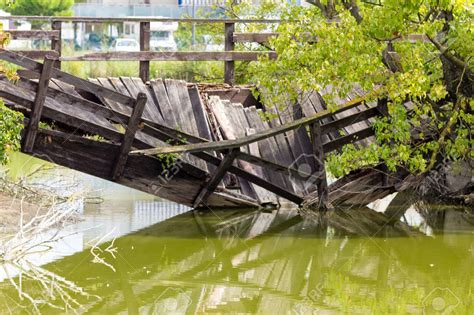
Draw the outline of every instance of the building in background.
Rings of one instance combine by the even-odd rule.
[[[210,12],[216,5],[223,4],[224,0],[86,0],[83,2],[76,2],[73,8],[74,16],[105,17],[117,17],[140,16],[159,16],[176,18],[184,16],[192,16],[197,9],[205,10]]]

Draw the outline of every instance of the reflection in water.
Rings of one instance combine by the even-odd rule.
[[[113,272],[104,266],[90,264],[90,252],[84,251],[49,264],[47,268],[65,276],[93,294],[100,296],[102,300],[82,299],[83,312],[97,314],[129,313],[134,314],[254,313],[263,314],[284,314],[292,312],[296,314],[326,313],[333,314],[422,314],[436,314],[439,310],[449,314],[472,314],[473,305],[472,288],[472,269],[474,254],[472,225],[466,225],[454,234],[454,225],[463,222],[463,211],[447,211],[444,224],[451,227],[450,231],[434,237],[421,236],[416,238],[400,237],[383,238],[366,236],[350,237],[335,229],[310,220],[304,220],[293,211],[282,210],[270,212],[221,210],[202,213],[196,211],[184,213],[115,240],[114,246],[118,248],[118,258],[108,260],[117,271]],[[137,222],[143,217],[162,219],[160,211],[155,215],[152,209],[156,202],[135,202],[129,222]],[[14,300],[13,292],[7,286],[0,292]],[[170,209],[168,215],[177,214]],[[45,313],[55,313],[48,309]]]

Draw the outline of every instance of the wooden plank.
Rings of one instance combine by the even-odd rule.
[[[30,118],[23,144],[22,148],[24,153],[29,153],[33,152],[33,147],[35,142],[36,136],[38,130],[41,117],[50,79],[51,79],[51,74],[54,63],[54,59],[50,58],[48,56],[44,58],[43,67],[40,77],[32,109],[31,110]]]
[[[201,98],[197,85],[193,85],[190,87],[188,87],[188,92],[190,100],[192,106],[192,110],[197,127],[198,131],[200,137],[211,141],[212,137],[209,120],[205,109],[203,104]],[[213,172],[215,168],[213,164],[207,164],[209,172]],[[213,156],[217,152],[212,152]]]
[[[138,130],[140,121],[147,102],[147,98],[146,94],[140,92],[137,96],[135,107],[134,107],[126,130],[123,139],[112,173],[112,178],[114,181],[121,177],[124,170],[131,147],[137,131]]]
[[[157,102],[159,108],[164,120],[164,123],[169,127],[174,128],[178,128],[179,126],[177,115],[174,108],[171,106],[166,89],[164,83],[162,79],[151,80],[150,84],[154,93],[155,98]]]
[[[225,33],[224,48],[226,52],[233,52],[235,48],[235,44],[233,39],[233,35],[235,28],[235,24],[233,23],[225,23]],[[224,78],[224,82],[228,84],[233,85],[235,80],[235,63],[232,59],[232,61],[225,61]]]
[[[52,77],[59,80],[72,85],[78,90],[83,90],[94,94],[98,96],[106,97],[112,100],[122,103],[132,108],[135,100],[132,98],[101,86],[59,70],[55,68],[52,72]],[[42,67],[41,63],[38,62],[29,58],[4,49],[0,49],[0,59],[5,61],[10,62],[25,68],[36,72],[40,72]]]
[[[372,126],[369,126],[369,127],[359,130],[353,133],[339,138],[323,145],[324,151],[325,152],[330,152],[338,149],[342,147],[343,145],[351,143],[355,141],[361,140],[371,136],[375,134],[375,132]]]
[[[238,33],[234,32],[233,35],[233,42],[236,43],[249,43],[253,42],[260,43],[268,43],[271,38],[275,38],[280,34],[276,33]]]
[[[257,199],[261,205],[278,205],[278,200],[276,196],[272,193],[254,184],[254,189],[257,196]],[[257,143],[249,144],[248,149],[249,156],[260,157],[260,153],[259,148]],[[265,173],[263,168],[254,164],[253,170],[254,168],[254,174],[266,179],[269,180]],[[250,135],[255,133],[255,129],[251,128],[246,128],[246,135]]]
[[[165,79],[165,86],[168,94],[168,98],[176,114],[178,124],[177,129],[183,130],[187,133],[199,137],[199,132],[194,117],[192,105],[187,90],[186,82],[177,80]],[[191,157],[193,164],[202,169],[207,171],[207,167],[206,163],[195,158]]]
[[[53,39],[58,39],[61,33],[57,30],[51,30],[53,31],[45,30],[8,30],[7,32],[10,34],[12,39],[41,39],[45,40],[55,38]]]
[[[62,48],[62,39],[61,35],[62,23],[61,21],[52,21],[52,22],[51,26],[53,31],[57,31],[58,33],[58,37],[56,38],[52,38],[51,43],[51,48],[52,50],[57,52],[59,56],[61,56]],[[59,60],[55,62],[55,67],[59,69],[61,68],[61,63]]]
[[[232,149],[225,157],[221,162],[208,181],[204,185],[199,192],[199,193],[195,199],[194,204],[194,208],[198,207],[204,203],[206,203],[207,199],[215,190],[229,168],[240,151],[239,149]]]
[[[145,111],[148,115],[144,117],[149,116],[150,120],[154,121],[158,123],[164,123],[164,120],[160,111],[158,104],[155,103],[155,99],[152,91],[149,87],[145,85],[141,79],[137,78],[131,78],[121,77],[121,79],[128,88],[132,88],[134,91],[132,95],[137,91],[147,94],[148,100],[146,106]],[[136,88],[134,89],[129,85],[130,81],[134,84]]]
[[[74,88],[74,86],[68,84],[58,80],[54,79],[50,80],[55,83],[60,89],[61,90],[76,97],[82,98],[82,97]]]
[[[144,22],[140,22],[140,51],[149,51],[150,49],[150,22],[148,22],[142,21]],[[140,61],[139,66],[139,77],[143,80],[141,81],[145,82],[149,81],[150,77],[150,61]]]
[[[120,146],[112,143],[100,142],[69,134],[48,130],[40,130],[35,145],[35,152],[40,156],[48,156],[57,164],[109,180],[114,162],[110,157],[118,154]],[[200,177],[191,176],[182,168],[175,175],[172,180],[165,183],[157,183],[156,179],[162,176],[163,169],[162,164],[159,160],[153,157],[139,157],[129,156],[123,177],[118,180],[120,184],[165,198],[171,201],[191,206],[201,184],[205,179],[206,174],[202,172]],[[254,201],[234,193],[230,195],[225,191],[212,194],[207,203],[212,207],[253,207],[258,206]],[[182,191],[189,192],[184,195]]]
[[[44,21],[82,22],[108,23],[113,22],[139,22],[143,21],[156,22],[172,22],[195,23],[251,23],[268,24],[281,23],[280,19],[232,19],[222,18],[218,19],[214,18],[185,18],[151,17],[141,17],[137,16],[123,17],[97,17],[75,16],[35,16],[19,15],[17,16],[5,16],[1,19],[10,20]]]
[[[60,61],[230,61],[256,61],[262,55],[268,55],[270,59],[276,59],[276,53],[272,52],[227,51],[221,52],[217,51],[209,52],[186,52],[182,51],[170,53],[168,52],[158,52],[151,51],[147,52],[107,52],[89,53],[77,56],[64,56],[60,57]]]
[[[303,198],[285,189],[274,183],[268,181],[256,175],[252,174],[241,168],[234,166],[229,167],[229,172],[230,172],[248,181],[265,189],[274,193],[279,196],[295,203],[299,205],[303,202]],[[158,129],[148,126],[149,131],[155,138],[168,143],[172,140],[174,140],[176,144],[182,142],[181,138],[177,136],[172,136]],[[221,159],[210,154],[205,152],[195,152],[191,154],[203,160],[216,166],[220,165]]]
[[[370,108],[353,114],[321,125],[321,130],[323,134],[340,130],[340,129],[358,122],[366,121],[370,118],[378,116],[380,114],[378,108]]]
[[[25,57],[33,59],[38,60],[42,59],[48,55],[51,56],[55,56],[53,57],[59,58],[59,54],[56,51],[52,50],[15,50],[12,53],[20,55],[21,57]]]
[[[321,129],[319,123],[315,123],[311,125],[312,141],[314,154],[316,159],[317,166],[316,173],[312,175],[317,177],[317,182],[316,180],[319,202],[319,207],[326,209],[330,207],[329,202],[329,193],[324,161],[325,159],[321,134]]]
[[[104,103],[104,105],[116,111],[129,115],[131,114],[131,108],[125,105],[121,104],[121,103],[99,95],[99,99]],[[101,85],[111,90],[115,90],[115,89],[111,82],[106,78],[99,78],[95,79],[88,79],[93,82],[95,82],[96,81],[98,85]]]
[[[276,142],[275,137],[270,137],[259,142],[258,141],[259,149],[260,153],[263,158],[274,163],[284,163],[284,160],[280,158],[280,154],[278,146]],[[250,126],[256,130],[256,132],[261,132],[269,128],[267,123],[262,120],[255,107],[250,107],[244,109],[248,121]],[[293,191],[293,185],[289,181],[286,171],[282,174],[280,173],[276,174],[264,168],[267,173],[267,178],[273,182],[281,182],[286,189]]]
[[[72,107],[58,102],[55,99],[47,97],[43,109],[43,117],[73,127],[91,134],[97,134],[102,136],[107,139],[117,142],[121,140],[121,135],[111,123],[102,116],[85,109]],[[0,96],[11,101],[18,105],[28,109],[32,108],[35,96],[35,93],[12,85],[10,83],[0,82]]]
[[[363,97],[349,101],[341,105],[338,109],[333,111],[327,110],[320,112],[313,116],[299,119],[287,124],[270,129],[241,139],[233,140],[226,140],[218,142],[176,146],[169,148],[156,148],[148,150],[133,152],[136,154],[149,154],[174,153],[187,152],[212,151],[212,150],[216,151],[239,147],[255,142],[293,130],[331,116],[336,113],[352,108],[361,104],[365,99],[371,95],[376,95],[379,91],[375,91]]]

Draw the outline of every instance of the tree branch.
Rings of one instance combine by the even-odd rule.
[[[441,54],[449,60],[455,65],[461,69],[469,68],[466,63],[462,60],[458,58],[448,51],[448,47],[442,45],[440,42],[426,34],[427,37],[434,46],[439,50]]]
[[[360,16],[360,12],[359,8],[356,3],[355,0],[342,0],[342,3],[345,8],[346,9],[347,9],[356,20],[359,25],[361,23],[363,19],[361,15]]]

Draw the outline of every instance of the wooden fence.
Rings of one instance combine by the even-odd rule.
[[[150,61],[223,61],[225,66],[224,71],[224,83],[233,84],[235,79],[235,61],[256,61],[261,54],[266,54],[275,59],[276,55],[273,51],[235,51],[235,43],[267,43],[270,37],[278,35],[274,33],[236,33],[236,24],[272,24],[279,23],[281,20],[232,19],[187,19],[165,18],[147,18],[139,17],[117,18],[63,17],[31,16],[9,16],[1,19],[31,21],[40,21],[51,24],[51,30],[10,30],[13,39],[39,39],[51,41],[51,50],[37,50],[15,51],[32,59],[42,59],[47,55],[57,59],[54,67],[61,68],[61,61],[139,61],[139,77],[145,82],[150,79]],[[98,24],[123,23],[125,22],[134,22],[139,23],[139,36],[140,52],[97,52],[74,56],[62,56],[62,23],[85,23]],[[172,52],[150,51],[150,22],[172,22],[204,24],[209,23],[224,24],[224,51],[178,51]]]

